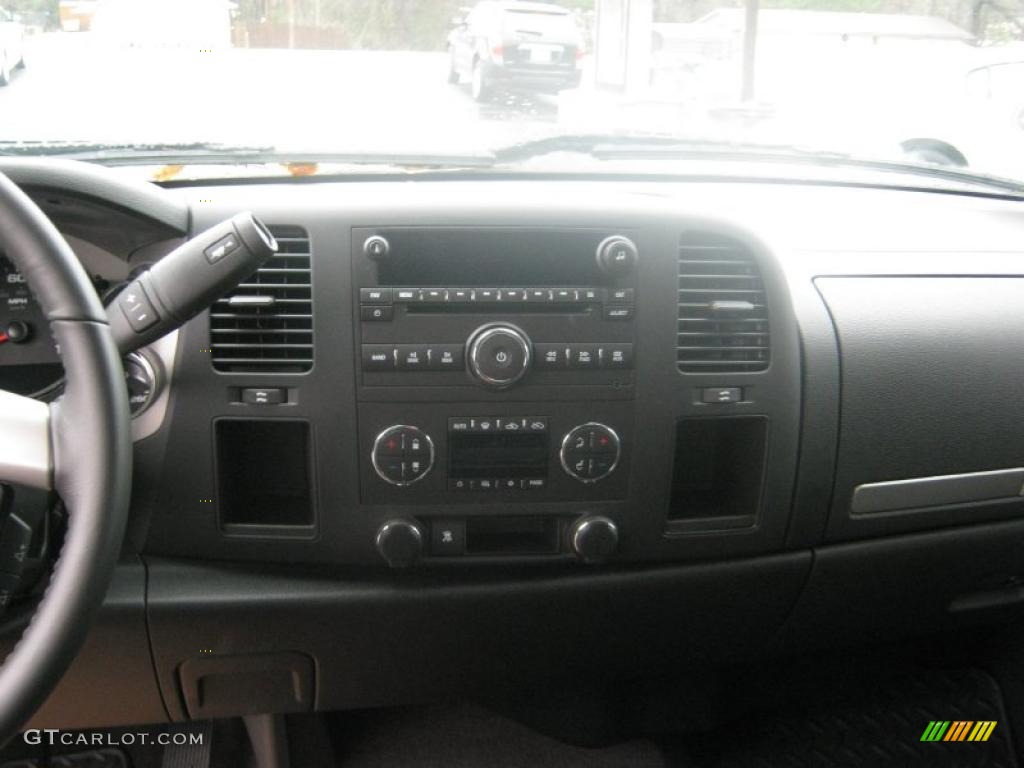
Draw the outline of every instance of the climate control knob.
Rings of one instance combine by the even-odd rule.
[[[475,331],[467,344],[467,359],[470,371],[482,384],[495,389],[502,389],[512,386],[526,374],[532,362],[532,344],[523,330],[508,324],[493,324],[483,326]]]
[[[411,566],[421,557],[424,547],[424,534],[420,525],[413,520],[405,519],[396,519],[385,522],[378,530],[375,539],[375,547],[388,565],[394,568],[398,568]]]
[[[607,517],[598,515],[585,515],[574,522],[569,530],[569,541],[572,551],[578,558],[587,563],[599,563],[607,561],[617,550],[619,538],[618,529],[615,523]]]
[[[379,477],[390,484],[403,487],[411,485],[426,476],[434,465],[434,446],[430,436],[415,426],[401,425],[394,425],[380,432],[374,442],[371,453],[372,464]]]
[[[578,426],[569,431],[562,440],[560,458],[564,471],[572,477],[586,484],[594,483],[610,475],[617,467],[621,454],[621,442],[617,433],[606,425],[594,422],[590,422]]]

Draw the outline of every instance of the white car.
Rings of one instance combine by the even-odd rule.
[[[13,70],[25,68],[24,48],[25,28],[12,13],[0,6],[0,86],[5,86],[10,83]]]

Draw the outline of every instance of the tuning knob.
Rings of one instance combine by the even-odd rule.
[[[417,562],[422,554],[424,546],[424,534],[422,529],[416,522],[406,519],[395,519],[385,523],[378,529],[375,540],[377,550],[387,563],[394,568],[402,568],[410,566]]]
[[[471,373],[483,384],[496,389],[502,389],[511,386],[524,376],[529,368],[532,356],[532,344],[524,332],[512,325],[502,324],[484,325],[477,330],[468,342],[467,359]]]
[[[629,238],[619,235],[615,235],[606,238],[599,244],[596,252],[597,262],[600,269],[610,276],[621,277],[629,274],[637,264],[638,258],[638,250],[636,246]]]
[[[594,515],[586,515],[574,521],[569,531],[569,540],[572,551],[578,558],[587,563],[601,563],[606,561],[617,551],[619,536],[617,526],[612,520],[604,516]]]

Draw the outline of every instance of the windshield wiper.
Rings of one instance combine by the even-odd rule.
[[[459,155],[422,153],[340,152],[290,151],[271,146],[252,146],[205,143],[164,143],[106,144],[83,142],[42,142],[0,141],[0,156],[51,156],[110,165],[147,165],[170,164],[198,165],[322,164],[399,167],[407,169],[476,168],[494,165],[491,155]]]
[[[800,163],[832,167],[851,167],[872,171],[917,175],[961,184],[980,185],[1020,195],[1024,194],[1024,183],[960,168],[922,164],[901,160],[864,158],[845,153],[784,144],[741,143],[697,138],[686,138],[661,134],[569,134],[552,136],[506,146],[493,151],[495,165],[513,165],[556,153],[576,153],[603,160],[683,160],[687,159]]]
[[[205,158],[222,157],[238,158],[239,156],[258,155],[272,150],[266,147],[248,147],[203,143],[141,143],[107,144],[91,142],[59,141],[0,141],[0,156],[58,156],[72,159],[101,161],[105,159],[122,160],[133,158],[146,158],[148,162],[161,162],[168,158],[189,157],[201,157]]]

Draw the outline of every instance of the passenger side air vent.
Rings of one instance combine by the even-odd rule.
[[[313,336],[311,246],[308,234],[303,228],[292,226],[269,227],[279,244],[279,252],[229,294],[218,300],[211,309],[211,346],[214,369],[226,372],[280,373],[297,373],[309,371],[313,364]]]
[[[680,371],[691,373],[749,372],[767,369],[770,359],[769,324],[765,293],[759,268],[751,253],[738,241],[711,233],[691,232],[681,238],[679,254],[677,349],[677,364]]]

